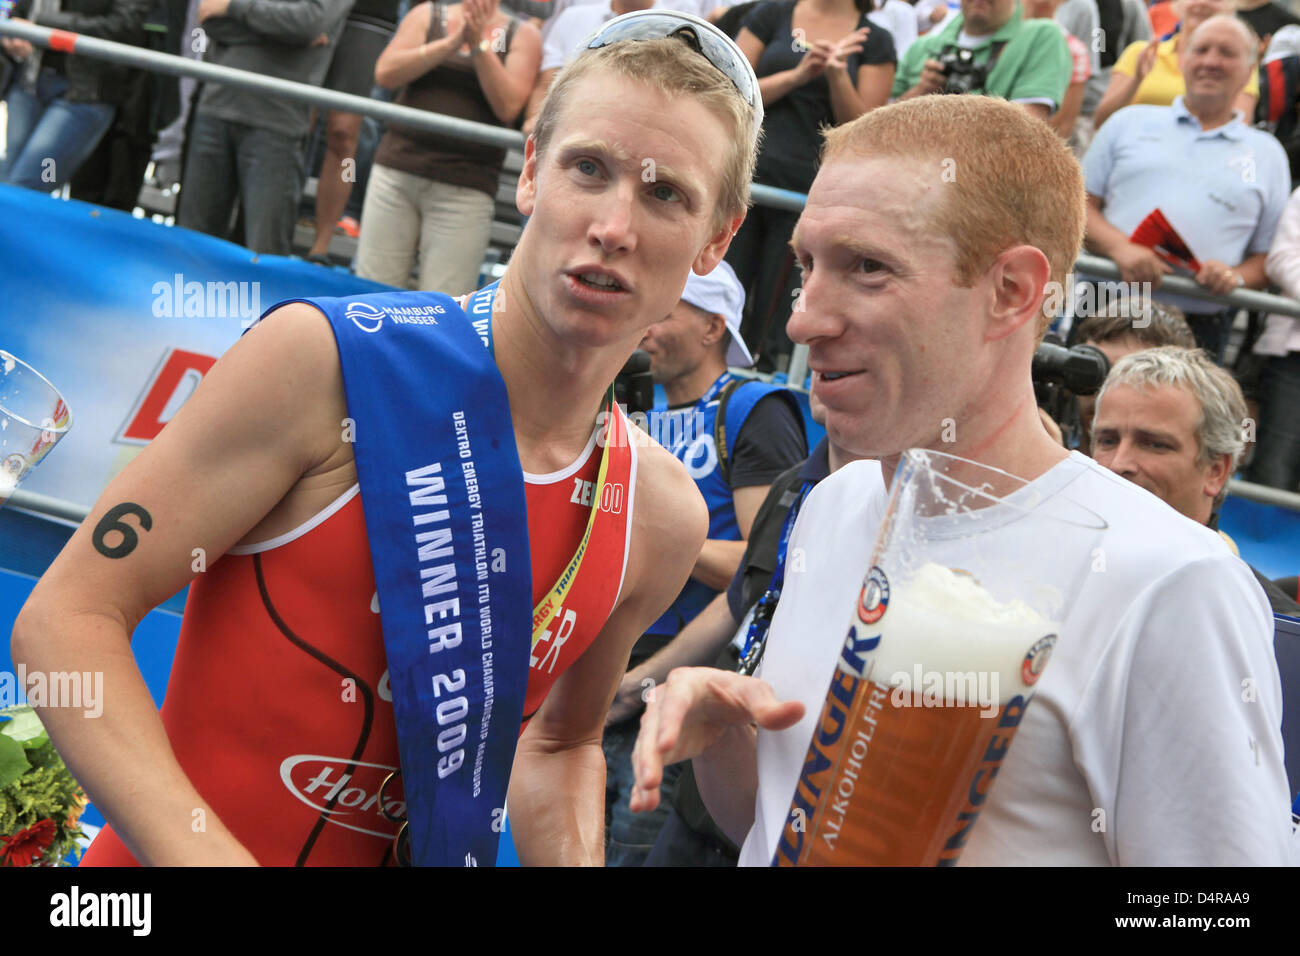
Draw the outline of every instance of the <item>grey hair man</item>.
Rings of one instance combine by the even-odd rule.
[[[1162,347],[1129,354],[1115,365],[1097,398],[1093,430],[1095,461],[1149,491],[1194,522],[1214,527],[1218,510],[1227,494],[1228,480],[1244,455],[1247,408],[1241,388],[1228,372],[1214,365],[1203,351],[1194,348]],[[1295,614],[1300,608],[1253,567],[1275,611]],[[1234,552],[1237,545],[1224,535]]]

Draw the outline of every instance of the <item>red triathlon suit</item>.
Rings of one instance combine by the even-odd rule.
[[[180,766],[223,823],[263,865],[386,865],[398,826],[380,813],[379,792],[385,777],[400,764],[374,578],[358,486],[353,487],[297,529],[263,543],[234,547],[192,583],[161,717]],[[523,723],[538,710],[554,682],[578,659],[604,626],[621,589],[626,566],[636,473],[636,454],[621,411],[610,424],[607,489],[587,553],[565,602],[531,653]],[[599,465],[598,428],[578,460],[558,473],[525,476],[534,605],[542,599],[571,559],[588,521]],[[136,861],[111,827],[104,827],[82,859],[82,866],[135,865]],[[398,786],[384,797],[393,816],[404,813]]]

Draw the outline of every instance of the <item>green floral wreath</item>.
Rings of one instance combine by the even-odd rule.
[[[0,866],[59,865],[73,850],[80,857],[78,838],[83,836],[77,821],[88,800],[56,751],[44,727],[30,706],[21,705],[0,710]]]

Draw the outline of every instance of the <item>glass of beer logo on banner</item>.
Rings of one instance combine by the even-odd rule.
[[[777,865],[952,865],[966,845],[1058,639],[1061,623],[1086,577],[1106,523],[1098,516],[1062,495],[1046,492],[1008,473],[943,453],[913,449],[904,454],[893,482],[890,501],[863,584],[849,616],[846,638],[804,762],[790,813],[773,862]]]
[[[47,380],[34,369],[6,351],[0,350],[0,506],[4,503],[23,479],[49,452],[71,426],[70,413],[61,395]]]

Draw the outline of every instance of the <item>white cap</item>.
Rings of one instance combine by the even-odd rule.
[[[1267,63],[1283,57],[1300,53],[1300,28],[1292,23],[1279,28],[1273,35],[1263,58],[1263,62]]]
[[[691,270],[679,299],[710,314],[719,314],[724,317],[731,339],[726,358],[728,366],[747,367],[753,366],[753,359],[740,333],[741,315],[745,301],[745,293],[731,266],[724,260],[709,274],[701,276]]]

